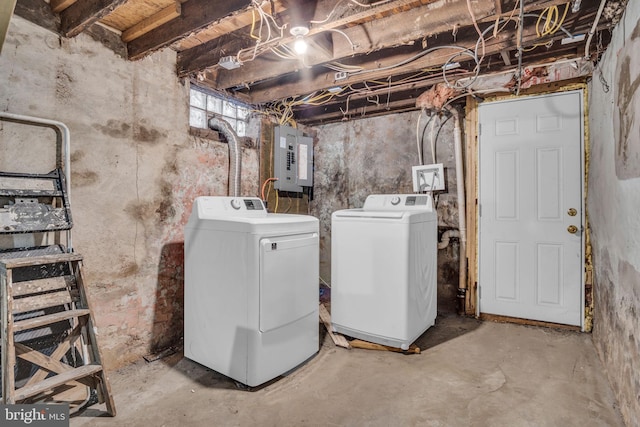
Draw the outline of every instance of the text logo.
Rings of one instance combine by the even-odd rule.
[[[9,427],[18,426],[49,427],[69,427],[69,404],[35,404],[31,405],[27,404],[19,404],[17,405],[0,405],[0,425]]]

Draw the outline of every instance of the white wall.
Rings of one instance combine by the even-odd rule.
[[[632,427],[640,424],[640,156],[640,0],[630,0],[623,19],[614,30],[612,42],[599,64],[602,74],[602,81],[597,69],[590,85],[589,118],[590,143],[591,149],[588,190],[588,213],[591,225],[595,273],[594,342],[606,367],[609,379],[616,393],[625,421]]]
[[[9,112],[63,121],[71,130],[72,205],[74,249],[85,257],[85,267],[100,334],[100,342],[107,367],[116,367],[177,341],[182,335],[183,226],[189,215],[193,198],[199,195],[225,195],[227,191],[228,147],[223,143],[192,137],[188,133],[188,83],[180,83],[175,74],[175,52],[167,49],[135,62],[126,61],[88,36],[64,39],[14,15],[0,59],[0,110]],[[31,131],[19,125],[0,122],[0,170],[48,172],[54,154],[46,149],[54,139],[52,131]],[[258,193],[258,159],[256,149],[243,149],[242,192],[253,195]]]

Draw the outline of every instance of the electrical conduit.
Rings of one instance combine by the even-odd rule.
[[[601,0],[597,13],[591,28],[588,34],[588,37],[585,46],[585,52],[584,59],[590,60],[590,55],[589,50],[591,41],[597,29],[598,23],[603,12],[604,7],[607,0]]]

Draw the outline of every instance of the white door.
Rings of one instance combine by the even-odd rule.
[[[572,325],[582,325],[583,265],[583,197],[582,146],[583,131],[582,90],[563,93],[481,104],[479,108],[480,135],[479,140],[479,309],[483,313]]]

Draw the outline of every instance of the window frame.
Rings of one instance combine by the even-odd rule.
[[[223,95],[219,93],[193,83],[189,85],[189,121],[190,133],[193,135],[204,136],[209,134],[208,122],[211,117],[217,117],[227,121],[234,130],[238,137],[246,137],[251,113],[251,106],[235,99]],[[204,126],[200,126],[192,121],[192,117],[194,110],[200,113],[204,112],[205,122]],[[193,91],[204,95],[204,104],[196,105],[193,101]],[[218,109],[213,103],[212,105],[210,100],[214,100],[218,102]],[[238,117],[239,115],[244,117]]]

